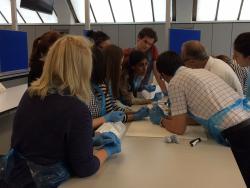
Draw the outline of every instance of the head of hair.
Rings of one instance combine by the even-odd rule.
[[[214,57],[223,61],[228,64],[231,64],[232,62],[231,58],[227,57],[229,56],[223,55],[218,55]]]
[[[238,35],[234,42],[234,49],[240,53],[245,57],[250,56],[250,32],[244,32],[246,33],[242,33]]]
[[[179,67],[183,66],[183,62],[178,54],[172,51],[166,51],[159,55],[159,56],[156,62],[156,66],[159,73],[163,73],[167,75],[168,76],[174,76],[175,73]]]
[[[125,68],[124,66],[123,69],[127,69],[127,70],[129,77],[129,83],[132,87],[133,83],[134,75],[135,75],[133,67],[135,66],[143,60],[148,58],[146,56],[142,51],[138,50],[133,50],[130,54],[128,62]]]
[[[42,97],[42,99],[46,97],[50,89],[56,90],[59,93],[63,94],[66,89],[70,95],[75,96],[84,102],[88,103],[89,99],[90,89],[90,80],[92,68],[92,62],[91,43],[85,38],[77,36],[66,35],[56,41],[50,49],[47,55],[44,66],[43,72],[40,78],[32,83],[29,89],[29,93],[32,97],[34,95]]]
[[[143,39],[144,37],[148,37],[154,39],[154,43],[156,43],[158,40],[157,34],[156,33],[153,29],[149,27],[146,27],[139,31],[137,38],[138,37],[139,39]]]
[[[30,65],[34,62],[38,61],[40,59],[46,55],[49,49],[55,42],[56,41],[61,37],[61,34],[59,32],[55,31],[50,31],[48,32],[47,32],[42,35],[34,40],[32,48],[32,50],[30,58]]]
[[[96,84],[103,84],[105,82],[106,74],[106,65],[104,61],[104,57],[103,53],[100,49],[95,46],[92,49],[92,53],[93,67],[91,77],[91,83]]]
[[[111,83],[112,93],[115,99],[119,97],[119,83],[121,71],[121,65],[123,56],[123,52],[121,48],[115,45],[110,45],[103,50],[104,57],[104,61],[106,65],[106,81],[109,83]]]
[[[91,30],[87,33],[87,37],[91,39],[94,43],[95,46],[100,47],[101,43],[103,43],[105,41],[110,39],[110,37],[105,33],[101,31],[95,31]]]
[[[208,60],[209,57],[206,51],[204,46],[198,41],[188,41],[184,43],[183,42],[182,50],[183,48],[182,54],[183,52],[182,57],[184,58],[183,60],[191,59],[194,60],[203,61]]]

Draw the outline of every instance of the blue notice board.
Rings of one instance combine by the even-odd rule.
[[[16,31],[4,30],[0,30],[0,73],[6,72],[15,71],[26,69],[27,71],[28,67],[28,56],[27,37],[27,33],[25,32]]]
[[[180,29],[170,29],[170,33],[169,48],[172,51],[174,51],[179,54],[181,53],[181,47],[184,42],[191,40],[196,40],[200,41],[201,33],[201,31],[200,30],[196,30]]]

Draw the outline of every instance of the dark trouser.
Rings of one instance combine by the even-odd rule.
[[[70,175],[63,163],[59,162],[55,164],[45,166],[34,163],[25,159],[22,155],[18,153],[14,150],[11,150],[8,154],[0,159],[0,188],[4,187],[5,188],[56,188],[63,182],[69,179]]]
[[[229,142],[230,146],[238,165],[247,187],[250,187],[250,119],[247,119],[239,124],[222,131],[222,134],[227,141]]]

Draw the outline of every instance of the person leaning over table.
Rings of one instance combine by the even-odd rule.
[[[148,111],[149,111],[147,107],[141,107],[137,112],[129,111],[125,107],[118,106],[115,99],[119,98],[119,82],[121,70],[121,64],[123,57],[122,49],[115,45],[109,45],[103,50],[96,48],[97,47],[92,48],[93,66],[91,81],[92,90],[90,102],[88,106],[92,116],[93,120],[93,128],[95,129],[102,125],[103,123],[108,122],[116,122],[120,121],[125,122],[137,120],[142,120],[143,118],[148,116]]]
[[[182,59],[186,67],[199,69],[203,68],[215,74],[221,78],[222,79],[236,91],[241,95],[243,96],[243,90],[240,82],[236,74],[228,64],[227,64],[223,61],[219,59],[213,58],[214,57],[208,55],[204,46],[198,41],[187,41],[182,45],[181,54]]]
[[[82,37],[69,35],[61,38],[52,46],[48,53],[41,78],[33,82],[30,88],[26,91],[21,100],[14,118],[13,129],[11,140],[11,149],[6,156],[0,159],[0,185],[20,188],[35,187],[53,188],[56,187],[71,176],[84,177],[89,176],[95,173],[110,155],[121,152],[120,140],[111,132],[100,134],[94,138],[94,144],[109,142],[104,147],[93,154],[92,127],[92,120],[91,115],[86,104],[89,102],[90,84],[90,79],[92,67],[92,59],[89,41]]]
[[[147,90],[151,90],[151,89],[150,85],[153,80],[153,76],[154,76],[163,93],[165,93],[166,96],[167,94],[167,90],[164,80],[163,82],[160,78],[159,72],[158,74],[155,63],[158,56],[158,52],[157,48],[154,44],[158,41],[158,37],[156,32],[153,28],[149,27],[144,27],[138,33],[135,47],[131,48],[125,48],[123,51],[124,55],[123,66],[127,66],[131,52],[135,50],[138,50],[144,53],[146,57],[147,61],[147,68],[146,73],[142,81],[140,86],[140,90],[146,89]]]
[[[230,146],[247,186],[250,186],[250,165],[249,161],[250,155],[250,106],[247,99],[242,97],[220,78],[214,74],[204,69],[191,69],[183,66],[183,63],[180,57],[174,52],[169,51],[161,54],[157,61],[157,68],[163,79],[169,83],[169,88],[168,88],[171,112],[171,116],[165,117],[162,111],[158,106],[154,106],[150,111],[149,115],[152,122],[159,125],[160,124],[167,130],[173,133],[180,134],[184,134],[188,123],[188,115],[205,127],[217,142],[223,144]]]
[[[234,55],[233,53],[234,58],[238,64],[242,67],[244,67],[248,68],[247,88],[247,90],[246,95],[249,100],[250,98],[250,75],[249,71],[250,63],[250,32],[244,32],[246,33],[242,33],[237,36],[234,42]]]
[[[147,71],[148,62],[145,54],[139,50],[135,50],[130,53],[129,59],[127,64],[123,64],[121,77],[120,80],[120,84],[119,88],[120,92],[120,101],[124,104],[129,106],[134,105],[140,105],[149,104],[162,98],[162,93],[156,93],[153,99],[147,99],[139,97],[138,96],[138,92],[141,92],[141,85]],[[153,85],[147,85],[149,90],[150,90]]]

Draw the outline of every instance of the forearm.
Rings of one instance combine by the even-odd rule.
[[[129,113],[128,115],[127,113],[127,122],[130,122],[134,120],[134,114],[133,113]]]
[[[99,150],[94,150],[94,155],[98,158],[100,162],[100,166],[104,164],[103,163],[107,160],[108,156],[107,152],[103,149]]]
[[[143,105],[152,103],[152,100],[150,99],[146,99],[133,97],[131,100],[132,104],[135,105]]]
[[[153,71],[154,75],[157,82],[162,91],[163,92],[167,92],[167,88],[165,83],[161,78],[159,72],[157,70],[155,65],[154,64]]]
[[[104,118],[105,117],[101,117],[93,119],[92,125],[93,123],[93,128],[96,129],[104,123],[106,122]]]
[[[182,125],[184,126],[178,126],[178,123],[177,122],[173,122],[171,119],[171,117],[166,117],[168,118],[163,118],[161,121],[161,125],[168,131],[179,135],[183,135],[185,133],[186,127],[187,126]]]
[[[196,126],[200,124],[197,122],[189,116],[187,116],[187,124],[189,125],[193,125],[191,126],[196,125]]]

